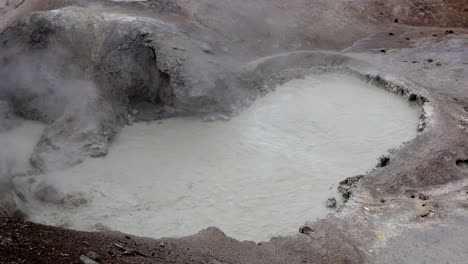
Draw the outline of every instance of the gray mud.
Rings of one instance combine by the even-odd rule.
[[[398,148],[403,142],[412,140],[416,136],[420,110],[417,105],[410,106],[404,99],[348,74],[316,74],[287,82],[268,94],[259,98],[248,108],[227,120],[205,120],[195,117],[173,118],[151,123],[136,123],[123,129],[114,140],[106,158],[90,159],[68,170],[53,172],[35,177],[63,192],[72,193],[81,192],[92,201],[85,206],[70,209],[54,203],[31,202],[29,213],[32,221],[46,224],[63,225],[85,231],[94,230],[97,222],[111,229],[143,236],[153,237],[190,235],[208,226],[217,226],[229,235],[240,240],[266,241],[277,235],[294,235],[300,225],[307,221],[323,218],[331,212],[324,205],[325,200],[333,196],[338,197],[335,184],[351,174],[364,174],[377,163],[376,158],[391,148]],[[44,187],[38,187],[39,193],[43,193]]]
[[[340,212],[319,221],[311,221],[300,227],[297,235],[274,238],[266,243],[240,242],[228,237],[217,228],[210,228],[192,236],[163,239],[179,257],[156,260],[160,262],[241,263],[377,263],[440,262],[465,263],[468,252],[459,246],[465,244],[468,236],[467,188],[468,132],[467,112],[468,54],[466,3],[458,0],[418,2],[396,1],[290,1],[263,0],[247,1],[119,1],[10,1],[0,0],[0,100],[8,104],[3,110],[1,124],[10,125],[13,119],[24,118],[48,124],[30,158],[36,174],[78,164],[89,157],[105,156],[122,127],[135,121],[190,115],[228,116],[249,105],[277,85],[311,72],[344,71],[358,75],[422,107],[417,137],[381,159],[380,165],[355,182],[342,184],[342,191],[350,198]],[[15,190],[1,210],[24,218],[18,204],[24,202],[20,191]],[[128,259],[116,260],[109,254],[103,260],[113,263],[133,263]],[[143,246],[162,241],[141,239]],[[141,262],[155,262],[150,253]],[[12,254],[3,254],[1,258],[11,261]],[[30,262],[39,257],[25,254]],[[56,227],[53,232],[71,233]],[[69,198],[74,202],[80,204],[81,198]],[[64,258],[56,257],[54,262],[65,262]]]

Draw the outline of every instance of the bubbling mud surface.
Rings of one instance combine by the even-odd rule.
[[[263,241],[278,235],[292,235],[307,221],[325,217],[331,211],[325,207],[324,200],[336,195],[336,184],[347,177],[364,173],[376,165],[379,156],[416,136],[418,111],[401,98],[350,75],[338,74],[322,74],[292,80],[280,86],[273,92],[259,99],[250,107],[229,121],[204,122],[197,118],[177,118],[151,123],[139,123],[125,128],[116,138],[107,157],[87,160],[83,163],[66,171],[57,172],[43,176],[60,190],[70,193],[81,192],[90,200],[88,204],[70,208],[37,201],[30,204],[32,221],[63,226],[83,230],[94,230],[105,227],[136,235],[155,237],[190,235],[210,226],[218,226],[228,235],[241,240]]]

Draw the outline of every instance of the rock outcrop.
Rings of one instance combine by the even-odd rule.
[[[243,96],[239,89],[233,90],[235,79],[223,78],[226,72],[231,72],[221,62],[200,46],[199,41],[185,37],[179,26],[155,17],[149,18],[109,12],[97,12],[79,7],[69,7],[62,9],[37,13],[23,19],[15,26],[7,29],[0,38],[1,47],[0,62],[4,70],[0,71],[6,82],[1,86],[2,96],[11,102],[18,113],[25,118],[39,120],[50,124],[46,130],[33,155],[32,160],[35,166],[41,169],[54,168],[76,164],[86,156],[101,156],[106,154],[109,143],[121,126],[131,121],[133,115],[148,120],[175,115],[220,112],[229,112],[236,101],[242,100]]]

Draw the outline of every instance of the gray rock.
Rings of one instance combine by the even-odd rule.
[[[336,208],[337,204],[337,202],[335,198],[334,197],[330,197],[332,198],[327,199],[326,203],[326,207],[331,208]]]
[[[204,42],[205,43],[200,44],[200,49],[207,53],[211,53],[212,52],[212,48],[209,44]]]
[[[97,262],[88,257],[84,255],[82,255],[81,254],[80,259],[84,264],[99,264],[99,262]]]
[[[340,184],[337,188],[338,192],[342,194],[343,200],[345,202],[347,202],[351,196],[352,196],[353,192],[357,187],[358,182],[365,176],[362,175],[356,175],[358,176],[349,177],[344,180],[340,182]]]
[[[87,156],[98,157],[106,155],[110,140],[127,121],[129,101],[137,99],[155,102],[156,108],[137,108],[136,120],[146,121],[169,117],[179,113],[205,113],[229,111],[232,103],[245,95],[241,93],[233,93],[230,81],[220,81],[228,69],[220,66],[221,62],[208,55],[213,49],[209,44],[184,36],[174,24],[162,21],[156,17],[143,19],[137,16],[122,14],[103,15],[78,7],[68,7],[52,11],[39,12],[22,20],[19,24],[8,29],[0,36],[1,49],[8,55],[0,64],[0,69],[8,69],[3,75],[11,77],[1,84],[19,99],[15,102],[24,116],[49,123],[31,158],[33,165],[42,170],[54,169],[71,166],[80,162]],[[31,72],[28,78],[17,78],[11,72]],[[185,49],[173,49],[175,43]],[[190,51],[190,60],[185,54]],[[91,31],[88,24],[94,24]],[[8,67],[1,65],[7,61]],[[48,79],[41,76],[53,76]]]

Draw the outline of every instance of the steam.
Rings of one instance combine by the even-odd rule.
[[[12,142],[8,136],[8,132],[17,127],[20,121],[15,116],[9,102],[5,101],[0,101],[0,190],[2,185],[5,181],[5,177],[13,175],[18,173],[18,150],[16,145]]]
[[[101,45],[110,45],[109,49],[118,49],[114,42],[125,41],[112,34],[112,42],[102,44],[104,37],[97,42],[86,40],[83,46],[78,38],[88,36],[69,29],[68,34],[78,33],[78,37],[61,41],[66,48],[59,46],[61,35],[49,34],[51,30],[47,20],[36,19],[30,25],[2,33],[0,45],[0,111],[0,131],[8,132],[21,124],[22,120],[35,120],[48,125],[37,144],[31,157],[32,165],[44,172],[58,170],[79,162],[91,152],[95,157],[105,152],[106,146],[99,145],[111,133],[102,128],[108,122],[114,122],[111,93],[124,93],[129,90],[157,86],[157,71],[149,73],[147,69],[157,68],[153,59],[142,63],[141,57],[148,57],[149,50],[143,44],[134,51],[122,52],[121,56],[113,56],[114,53],[102,54]],[[248,51],[254,51],[258,54],[276,51],[286,44],[294,46],[297,38],[298,18],[289,12],[284,12],[286,4],[273,5],[267,1],[261,0],[254,4],[248,1],[223,1],[203,8],[199,18],[217,17],[221,21],[214,21],[216,32],[225,36],[225,52],[247,53],[242,59],[226,62],[226,58],[219,58],[225,61],[214,66],[210,64],[202,71],[204,59],[196,60],[192,58],[196,65],[189,65],[194,72],[185,71],[195,76],[187,79],[201,78],[200,90],[205,89],[207,85],[211,85],[215,91],[220,93],[219,98],[230,96],[230,101],[249,96],[251,91],[239,89],[227,89],[236,82],[226,75],[226,83],[215,81],[210,77],[220,75],[245,63],[244,59],[253,55]],[[7,146],[8,142],[4,134],[0,134],[0,164],[3,168],[0,172],[0,177],[10,178],[19,173],[19,155],[7,150],[16,146]],[[219,45],[208,33],[206,39],[198,39],[209,42],[208,48],[203,44],[203,56],[212,51],[211,45],[217,49]],[[97,67],[88,66],[87,58],[104,56]],[[100,84],[109,86],[103,100],[93,80]],[[133,58],[136,62],[132,70],[128,64]],[[9,42],[9,38],[26,38]],[[104,63],[109,63],[113,67],[101,67]],[[260,40],[256,41],[243,44],[244,40]],[[219,15],[203,15],[203,11]],[[118,89],[113,90],[113,85],[119,85]],[[90,53],[84,47],[94,49]],[[105,30],[96,32],[103,35]],[[101,7],[98,3],[95,8]]]
[[[48,123],[52,122],[64,114],[66,110],[73,109],[82,108],[84,104],[96,99],[96,93],[95,89],[89,80],[86,80],[82,71],[70,63],[71,57],[62,49],[52,48],[45,51],[39,51],[29,55],[11,56],[3,56],[3,62],[0,71],[0,99],[10,102],[17,114],[27,119],[32,119],[42,121]]]
[[[92,106],[97,104],[98,98],[97,89],[84,70],[71,63],[73,58],[67,51],[58,47],[45,49],[33,49],[33,51],[26,51],[16,48],[8,48],[0,50],[0,194],[0,203],[17,199],[11,197],[19,189],[28,189],[23,186],[15,186],[15,182],[27,183],[27,181],[15,181],[15,178],[28,176],[34,168],[30,161],[34,157],[41,162],[34,165],[44,170],[54,170],[66,165],[70,165],[70,160],[75,160],[84,155],[77,146],[67,142],[89,131],[96,130],[100,123],[100,116],[96,108]],[[31,120],[43,123],[43,126],[25,122]],[[19,129],[27,133],[23,138],[18,133]],[[42,132],[37,130],[47,125],[49,126]]]

